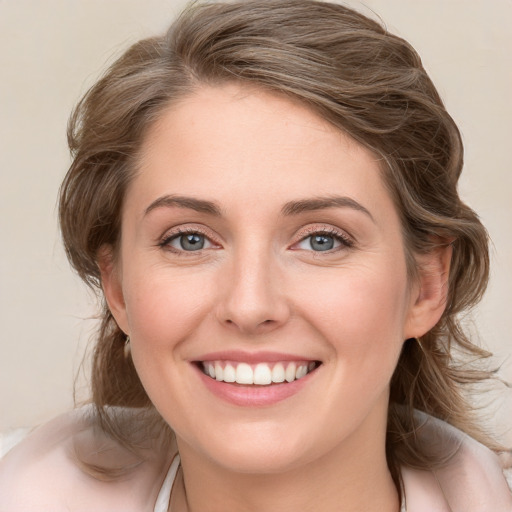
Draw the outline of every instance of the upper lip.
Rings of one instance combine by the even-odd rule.
[[[193,359],[193,361],[207,362],[208,361],[231,361],[251,363],[268,362],[304,361],[318,361],[318,359],[296,354],[284,353],[269,351],[249,352],[237,350],[228,350],[208,353]]]

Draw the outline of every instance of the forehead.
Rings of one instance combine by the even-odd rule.
[[[279,95],[234,85],[216,87],[204,87],[165,110],[147,132],[141,148],[137,175],[131,186],[147,202],[164,193],[194,195],[228,202],[237,198],[249,204],[264,197],[270,207],[271,198],[280,201],[306,196],[344,194],[362,198],[370,205],[390,199],[383,184],[380,163],[374,154],[303,105]]]

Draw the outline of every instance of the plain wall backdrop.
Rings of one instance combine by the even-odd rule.
[[[35,425],[73,407],[74,380],[80,398],[87,398],[86,378],[79,368],[95,326],[96,300],[70,271],[61,247],[56,218],[56,193],[69,164],[65,133],[67,119],[73,106],[116,55],[139,38],[162,32],[186,3],[180,0],[0,0],[0,333],[0,430]],[[479,333],[482,345],[496,353],[496,363],[503,363],[501,377],[512,381],[512,308],[512,179],[510,151],[512,143],[512,68],[510,58],[512,50],[512,0],[367,0],[363,2],[353,0],[344,2],[372,16],[381,15],[389,30],[408,39],[420,54],[448,108],[463,133],[466,149],[466,163],[461,185],[461,195],[481,215],[494,243],[492,280],[485,300],[468,321],[472,330]],[[512,446],[512,392],[500,387],[484,396],[485,402],[491,402],[490,421]]]

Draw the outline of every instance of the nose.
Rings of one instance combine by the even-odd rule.
[[[271,255],[261,250],[253,250],[247,249],[243,254],[237,253],[222,277],[222,281],[219,285],[221,299],[218,304],[217,311],[217,319],[227,327],[249,335],[261,334],[270,332],[285,324],[290,316],[290,306],[285,293],[284,284],[277,261]]]

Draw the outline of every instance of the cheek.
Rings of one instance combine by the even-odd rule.
[[[307,287],[309,293],[303,294],[302,309],[310,324],[321,334],[323,339],[328,340],[334,361],[340,364],[346,364],[344,371],[355,375],[362,374],[371,381],[389,377],[394,370],[404,338],[404,327],[407,315],[409,298],[405,266],[390,266],[385,270],[372,271],[367,268],[353,269],[342,269],[322,288],[312,285]]]
[[[208,306],[211,296],[208,282],[203,276],[166,272],[159,269],[148,269],[143,273],[138,275],[134,272],[131,279],[126,283],[125,292],[127,314],[133,339],[142,341],[146,351],[155,351],[167,349],[171,346],[177,345],[194,330]]]
[[[404,272],[394,272],[389,267],[387,271],[374,271],[362,269],[356,271],[343,269],[336,274],[331,274],[330,279],[324,281],[324,286],[306,285],[307,293],[303,293],[304,310],[315,314],[317,321],[344,331],[348,329],[354,329],[354,335],[365,339],[369,333],[377,331],[384,334],[393,331],[401,334],[405,320],[408,304],[407,280]]]
[[[343,424],[349,431],[378,404],[387,404],[389,383],[396,367],[403,343],[403,329],[407,307],[408,294],[405,274],[391,272],[387,274],[364,272],[347,275],[331,281],[328,290],[312,292],[304,296],[303,311],[309,322],[328,346],[329,354],[325,367],[330,376],[325,387],[323,404],[317,404],[319,413],[334,432]],[[353,417],[347,421],[347,414]]]
[[[201,275],[189,276],[174,272],[164,271],[160,268],[151,268],[145,267],[145,271],[137,275],[134,271],[125,285],[126,307],[130,326],[132,357],[136,370],[147,393],[153,403],[168,423],[174,426],[183,423],[183,411],[187,411],[186,429],[194,419],[194,411],[190,411],[184,396],[193,396],[190,385],[183,373],[183,360],[189,341],[198,336],[199,327],[208,313],[212,298],[210,286]]]

